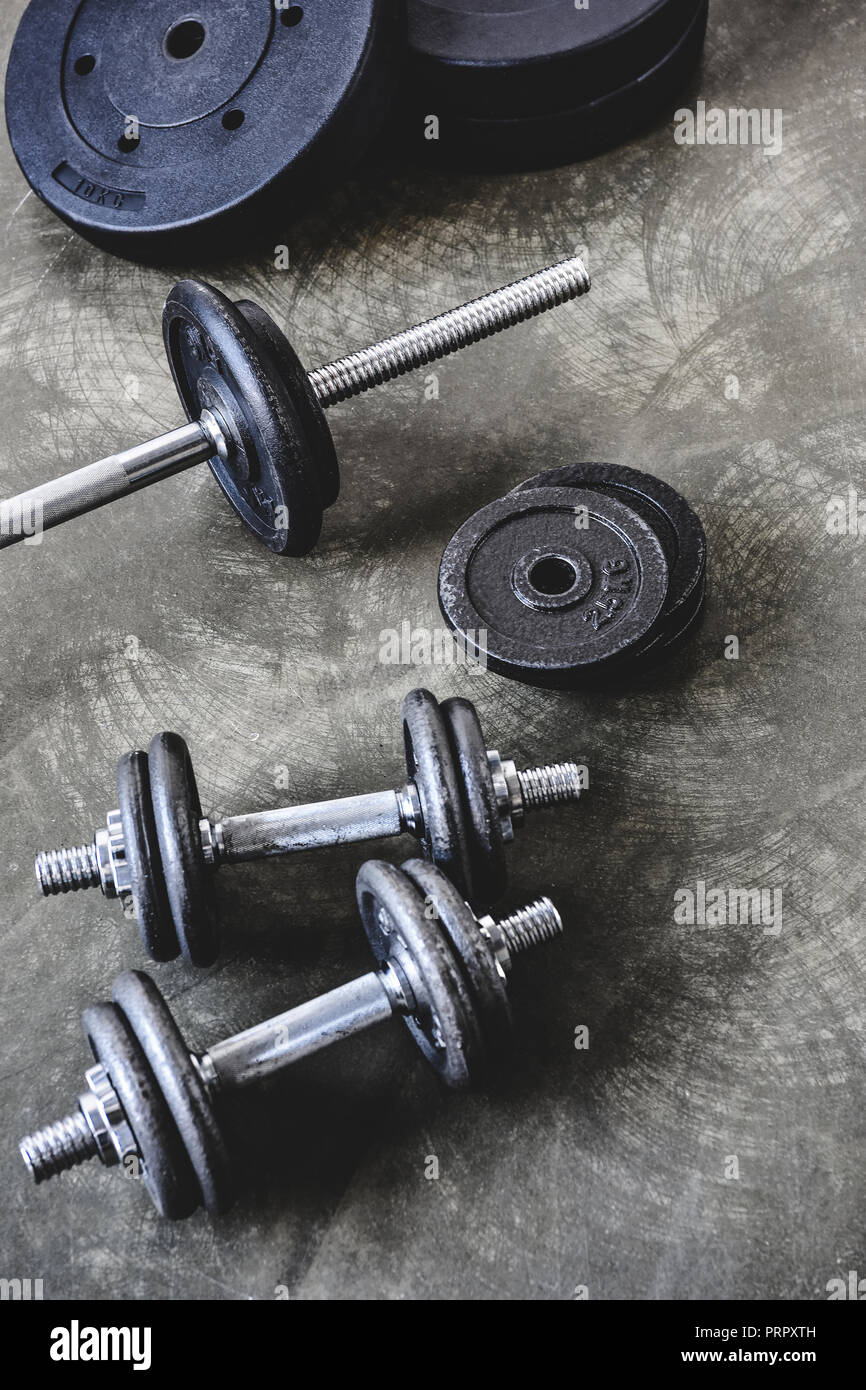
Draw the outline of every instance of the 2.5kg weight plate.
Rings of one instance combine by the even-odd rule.
[[[108,0],[31,0],[14,39],[6,79],[6,117],[13,149],[24,174],[40,198],[83,235],[119,253],[153,259],[173,256],[186,246],[207,254],[270,210],[289,217],[312,178],[354,163],[377,131],[386,113],[395,65],[396,8],[392,0],[341,0],[341,4],[278,4],[270,0]]]
[[[512,493],[484,507],[467,520],[447,545],[439,573],[439,600],[444,617],[461,641],[494,671],[534,684],[568,687],[599,676],[653,636],[668,593],[668,567],[658,535],[640,515],[614,497],[574,488],[540,488]]]
[[[699,618],[704,599],[707,555],[706,537],[700,519],[681,494],[657,477],[625,466],[595,462],[583,462],[547,470],[523,482],[515,491],[534,490],[540,487],[563,488],[587,488],[619,499],[642,516],[656,533],[662,545],[669,569],[669,589],[663,612],[652,640],[630,657],[630,664],[639,658],[642,665],[670,651],[692,631]]]
[[[700,55],[706,26],[708,0],[593,0],[582,6],[573,0],[408,0],[410,62],[407,87],[414,143],[432,156],[441,155],[478,166],[516,168],[576,160],[626,138],[655,113],[685,79]],[[431,138],[430,117],[438,118],[437,138]]]

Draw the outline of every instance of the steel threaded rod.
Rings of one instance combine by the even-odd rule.
[[[97,1144],[83,1114],[79,1111],[24,1138],[19,1145],[19,1152],[37,1184],[60,1174],[99,1154]]]
[[[581,774],[578,765],[572,762],[537,767],[518,771],[517,776],[526,811],[578,800],[581,792]]]
[[[41,852],[36,858],[35,873],[43,894],[47,896],[79,891],[100,885],[100,877],[96,846],[92,844]]]
[[[365,349],[352,353],[309,373],[309,380],[321,406],[327,408],[505,329],[586,293],[590,288],[590,277],[582,259],[572,257],[385,339]]]
[[[588,292],[590,277],[581,259],[572,257],[317,369],[307,375],[311,388],[324,409]],[[43,532],[214,457],[229,459],[232,451],[231,433],[219,413],[206,408],[196,420],[149,441],[100,460],[0,502],[0,550],[26,540],[38,543]]]
[[[505,938],[510,952],[513,955],[552,940],[563,932],[563,924],[559,912],[548,897],[544,896],[527,907],[519,909],[505,918],[498,919],[496,926]]]

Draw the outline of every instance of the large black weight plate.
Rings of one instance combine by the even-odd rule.
[[[594,0],[584,9],[577,9],[573,0],[408,0],[410,60],[407,84],[413,147],[424,146],[425,153],[479,166],[514,168],[560,163],[583,158],[631,136],[674,96],[699,58],[707,21],[708,0]],[[426,120],[433,114],[439,119],[438,139],[426,138]]]
[[[609,668],[654,635],[668,590],[668,568],[660,541],[644,519],[617,499],[587,490],[540,488],[510,494],[480,509],[462,525],[446,547],[439,573],[439,602],[446,621],[491,669],[531,684],[567,687],[600,679]]]
[[[470,886],[470,901],[475,906],[486,908],[504,893],[507,883],[507,871],[504,832],[486,746],[476,709],[470,701],[461,697],[453,697],[441,703],[440,710],[447,727],[461,788],[468,841],[471,876]]]
[[[476,1009],[463,975],[435,919],[429,915],[423,894],[405,874],[389,863],[371,860],[362,865],[356,880],[356,891],[361,920],[379,966],[392,960],[399,966],[404,951],[408,956],[418,992],[415,1012],[403,1019],[421,1051],[445,1083],[458,1090],[468,1086],[479,1066],[483,1071],[483,1047]]]
[[[456,958],[462,967],[468,985],[480,1014],[485,1042],[492,1056],[501,1058],[509,1049],[512,1038],[512,1019],[505,983],[492,952],[483,937],[476,917],[449,880],[433,865],[423,860],[411,860],[402,864],[402,870],[418,887],[435,910],[438,923],[447,936]]]
[[[227,498],[252,534],[277,554],[304,556],[317,542],[322,526],[323,497],[320,475],[326,491],[334,491],[319,433],[308,428],[296,404],[302,399],[282,373],[283,362],[273,353],[270,336],[265,338],[242,310],[215,288],[194,278],[179,282],[168,295],[163,313],[163,335],[170,368],[189,420],[196,420],[205,408],[217,412],[228,428],[232,446],[229,459],[212,458],[210,468]]]
[[[118,976],[113,987],[114,1000],[146,1058],[177,1128],[201,1191],[201,1198],[208,1212],[215,1214],[225,1210],[231,1202],[233,1189],[231,1162],[209,1096],[182,1035],[161,993],[151,978],[143,972],[129,971]]]
[[[415,780],[420,798],[424,827],[421,843],[427,856],[448,874],[463,893],[469,894],[471,877],[469,846],[459,779],[444,719],[435,698],[429,691],[419,688],[408,692],[402,706],[404,740],[408,778]]]
[[[700,519],[681,494],[660,479],[635,469],[606,463],[590,462],[570,465],[544,471],[520,484],[515,492],[543,487],[588,489],[618,498],[642,516],[655,531],[663,547],[669,570],[668,596],[654,645],[660,650],[676,638],[692,621],[702,601],[707,557],[706,536]]]
[[[139,751],[126,754],[119,761],[117,772],[118,799],[124,838],[124,852],[130,870],[132,893],[136,919],[144,948],[154,960],[163,961],[174,959],[181,951],[174,926],[163,874],[151,796],[147,754]]]
[[[168,1219],[181,1219],[191,1214],[199,1204],[198,1190],[191,1166],[171,1114],[149,1064],[121,1012],[113,1003],[105,1002],[89,1007],[82,1016],[82,1024],[94,1057],[104,1066],[131,1128],[142,1160],[142,1179],[160,1215]]]
[[[167,732],[154,736],[148,754],[152,798],[163,871],[175,928],[184,959],[193,966],[206,967],[215,961],[218,951],[213,895],[212,874],[204,858],[200,826],[202,811],[188,747],[180,735]]]
[[[6,80],[6,117],[13,148],[24,175],[42,200],[77,231],[117,253],[154,260],[220,251],[278,213],[281,225],[302,208],[313,181],[354,165],[380,129],[389,105],[398,17],[393,0],[350,0],[287,6],[283,15],[272,0],[93,0],[32,0],[15,35]]]

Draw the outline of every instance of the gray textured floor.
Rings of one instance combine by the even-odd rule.
[[[254,545],[202,469],[2,555],[0,875],[2,886],[1,1276],[44,1278],[46,1297],[270,1299],[281,1284],[296,1298],[568,1299],[583,1285],[592,1299],[823,1298],[830,1278],[865,1266],[864,1206],[864,543],[825,532],[827,499],[864,481],[862,80],[866,35],[857,3],[714,1],[704,64],[688,99],[784,109],[784,152],[675,145],[671,121],[588,165],[508,178],[374,172],[286,231],[293,268],[279,273],[265,256],[210,272],[223,289],[258,299],[289,324],[300,353],[313,364],[586,244],[595,281],[591,297],[440,366],[438,402],[414,379],[333,412],[345,491],[312,558],[282,563]],[[490,1094],[445,1097],[402,1031],[390,1028],[307,1063],[245,1108],[247,1192],[227,1219],[162,1226],[136,1185],[91,1165],[36,1191],[26,1181],[15,1140],[73,1098],[87,1060],[78,1017],[123,967],[142,964],[134,930],[96,893],[42,902],[30,874],[35,850],[87,834],[112,803],[115,759],[166,726],[191,740],[207,808],[220,813],[395,784],[400,774],[398,699],[415,683],[475,698],[496,745],[522,759],[572,755],[589,764],[592,788],[575,814],[528,828],[513,855],[512,901],[546,889],[568,917],[568,938],[525,962],[513,990],[521,1032],[516,1073]],[[441,548],[467,513],[542,467],[598,457],[653,470],[683,491],[706,521],[713,576],[706,620],[687,657],[622,695],[542,695],[486,674],[382,666],[378,659],[381,628],[439,624],[434,585]],[[174,271],[142,269],[94,251],[55,220],[28,191],[3,143],[0,259],[0,491],[6,494],[176,423],[179,415],[163,359],[158,312]],[[202,1045],[367,968],[351,889],[359,851],[225,871],[220,880],[227,952],[211,973],[154,968],[194,1044]],[[710,886],[782,888],[782,931],[675,926],[672,895],[701,878]],[[0,48],[6,52],[22,2],[3,5]],[[740,660],[723,658],[727,635],[739,637]],[[588,1052],[572,1045],[579,1024],[590,1027]],[[279,766],[290,768],[288,793],[274,790]],[[439,1181],[424,1178],[427,1156],[439,1157]]]

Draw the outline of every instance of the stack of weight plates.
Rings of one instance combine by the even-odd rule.
[[[676,96],[700,56],[707,20],[707,0],[463,0],[409,0],[409,97],[413,142],[430,154],[474,166],[511,169],[571,162],[628,138]]]
[[[600,463],[584,463],[553,469],[530,478],[506,496],[480,509],[462,525],[446,547],[439,574],[439,600],[443,615],[467,653],[503,675],[535,685],[565,687],[624,680],[670,656],[695,629],[704,603],[707,543],[701,521],[681,495],[659,479],[630,468]]]
[[[15,156],[35,193],[76,231],[114,252],[155,261],[193,254],[200,261],[263,231],[263,219],[278,230],[306,209],[312,190],[354,171],[367,151],[406,138],[413,153],[502,168],[570,162],[626,138],[674,95],[699,56],[706,22],[706,0],[519,0],[343,0],[311,4],[275,0],[97,0],[31,0],[15,35],[6,77],[6,119]]]

